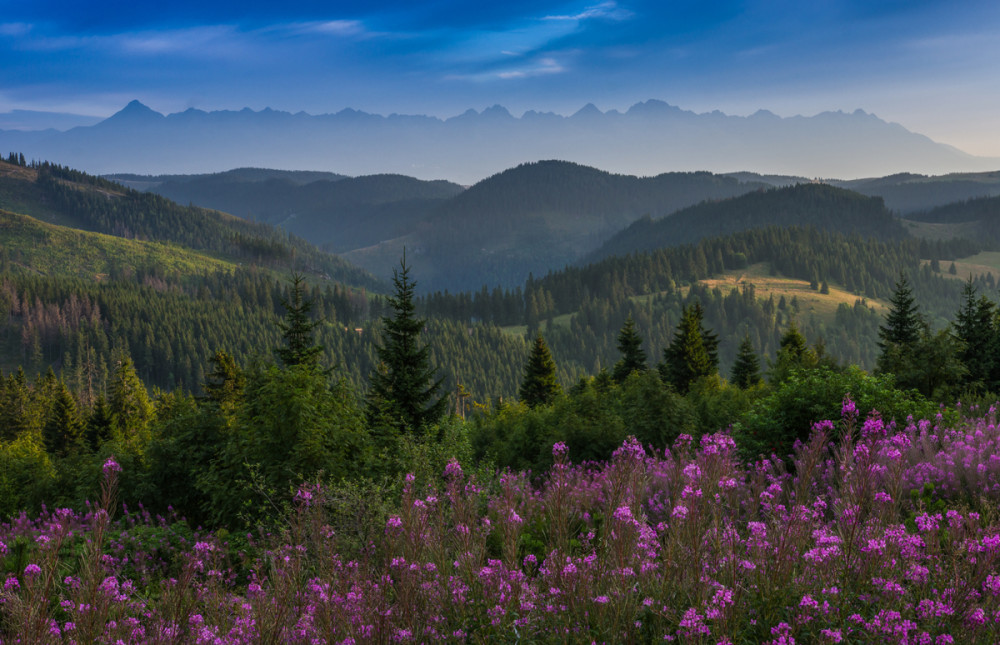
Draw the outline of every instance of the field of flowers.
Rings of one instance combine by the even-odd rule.
[[[842,419],[818,423],[791,459],[741,463],[729,433],[681,438],[666,451],[652,451],[628,440],[607,463],[569,464],[564,444],[553,445],[556,466],[542,478],[507,472],[482,482],[452,461],[436,483],[420,484],[410,475],[386,516],[358,520],[379,522],[376,537],[362,542],[342,534],[343,520],[330,522],[338,490],[304,485],[285,529],[270,536],[198,535],[179,519],[116,511],[117,463],[106,463],[103,499],[83,513],[60,509],[0,526],[2,643],[331,643],[459,642],[898,643],[1000,643],[1000,433],[994,411],[945,429],[939,419],[885,425],[874,412],[862,421],[846,399]]]

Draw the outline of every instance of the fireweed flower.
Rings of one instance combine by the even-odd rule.
[[[554,444],[552,448],[552,453],[555,458],[565,457],[568,453],[568,447],[566,443],[560,441]]]
[[[846,394],[842,402],[842,417],[845,419],[852,419],[857,417],[857,409],[855,403],[851,399],[849,394]]]
[[[33,577],[41,573],[41,569],[38,564],[31,563],[26,566],[23,574],[27,577]]]
[[[114,456],[110,456],[105,462],[102,467],[104,475],[108,477],[113,473],[117,473],[121,472],[122,468],[116,461]]]
[[[444,470],[444,474],[445,478],[458,478],[462,476],[463,472],[460,463],[455,459],[451,459],[446,466]]]

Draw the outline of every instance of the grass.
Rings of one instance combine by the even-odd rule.
[[[976,239],[979,222],[944,223],[911,221],[903,219],[902,223],[914,238],[925,238],[933,241],[942,240],[946,241],[957,237],[961,238]]]
[[[718,287],[725,293],[732,289],[752,284],[759,299],[766,300],[773,295],[776,302],[783,296],[789,303],[793,297],[797,298],[800,314],[813,314],[820,319],[832,319],[841,303],[853,306],[860,296],[831,284],[827,295],[816,290],[812,290],[808,281],[780,276],[769,275],[767,263],[759,263],[742,270],[726,272],[716,277],[699,281],[710,288]],[[868,305],[880,312],[886,310],[886,305],[878,300],[864,299]]]
[[[189,274],[235,269],[236,264],[175,246],[154,242],[128,240],[107,235],[77,230],[42,222],[32,217],[0,210],[0,240],[10,270],[49,275],[70,275],[87,279],[101,280],[109,275],[154,269],[161,275],[174,273]]]
[[[975,255],[955,261],[956,273],[951,275],[948,271],[951,262],[946,260],[939,260],[942,270],[941,275],[946,278],[959,279],[965,281],[971,275],[975,276],[979,275],[992,274],[994,280],[1000,280],[1000,251],[985,251]],[[923,264],[929,264],[931,260],[923,260]]]

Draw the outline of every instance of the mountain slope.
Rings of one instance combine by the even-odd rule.
[[[404,246],[411,250],[414,275],[424,289],[475,290],[484,284],[510,286],[522,283],[532,273],[539,275],[569,264],[596,247],[610,235],[645,214],[663,215],[703,200],[724,198],[760,188],[760,184],[743,184],[732,178],[705,173],[672,173],[651,177],[618,175],[568,162],[546,161],[521,165],[490,177],[442,204],[410,234],[344,255],[353,262],[377,273],[394,265]]]
[[[339,258],[322,252],[303,240],[291,237],[264,224],[251,222],[215,211],[192,207],[182,207],[160,196],[127,189],[118,184],[45,162],[36,168],[25,168],[0,162],[0,208],[32,216],[44,221],[92,232],[103,233],[123,238],[163,242],[237,262],[290,270],[306,271],[344,283],[378,289],[378,282],[368,274]]]
[[[863,196],[853,192],[823,184],[800,184],[792,187],[763,190],[726,200],[702,203],[659,219],[643,218],[611,238],[600,248],[586,257],[584,262],[695,242],[701,239],[725,235],[745,230],[773,226],[812,226],[820,229],[883,239],[900,239],[907,236],[906,230],[885,206],[881,198]]]
[[[873,178],[848,181],[828,181],[833,185],[851,190],[866,195],[883,197],[887,207],[904,215],[956,202],[961,202],[974,198],[1000,195],[1000,171],[978,173],[954,173],[937,176],[928,176],[909,173],[902,173],[879,178]]]
[[[377,175],[349,178],[329,174],[240,169],[228,172],[208,175],[125,178],[137,186],[181,203],[192,203],[275,225],[337,253],[366,246],[411,232],[421,220],[446,200],[462,192],[462,187],[446,181],[423,181],[399,175]]]
[[[31,217],[0,209],[0,274],[21,273],[50,276],[74,277],[99,280],[119,277],[179,275],[190,275],[221,270],[233,271],[237,264],[164,243],[124,239],[109,235],[83,231],[43,222]]]

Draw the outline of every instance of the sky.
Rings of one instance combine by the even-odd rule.
[[[273,109],[321,114],[352,108],[380,114],[426,114],[447,117],[500,103],[516,115],[532,110],[571,114],[590,102],[602,110],[619,109],[653,98],[693,111],[747,115],[764,108],[784,117],[858,108],[974,154],[1000,157],[1000,2],[993,0],[580,0],[508,0],[497,2],[447,0],[161,1],[0,0],[0,112],[25,109],[108,117],[134,98],[165,114],[193,107],[206,110]]]

